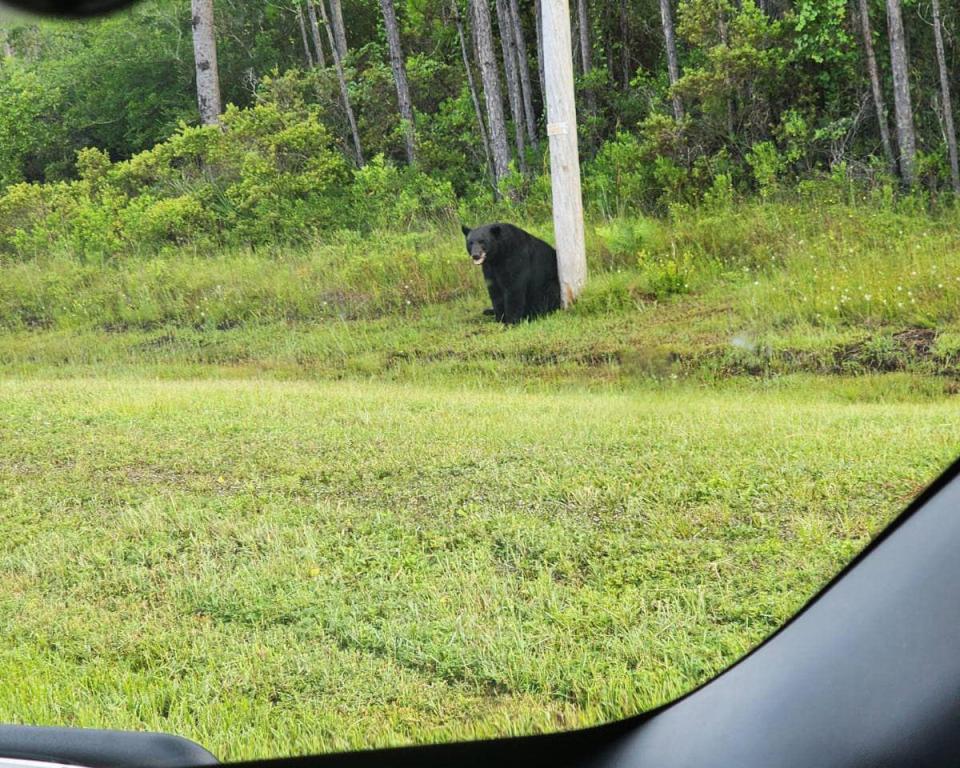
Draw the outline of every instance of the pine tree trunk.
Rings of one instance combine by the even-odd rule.
[[[592,48],[590,36],[589,11],[587,4],[588,0],[578,0],[577,6],[578,20],[578,31],[581,62],[583,75],[588,76],[592,70]],[[588,108],[591,113],[597,112],[596,96],[591,88],[586,88],[585,93]]]
[[[939,0],[932,0],[932,7],[935,41],[940,77],[943,106],[945,131],[951,169],[951,181],[954,192],[960,194],[960,168],[958,164],[957,143],[952,108],[952,102],[949,84],[949,77],[945,55],[945,50],[942,33],[942,26]]]
[[[629,89],[631,80],[629,37],[630,32],[629,21],[629,16],[627,6],[627,0],[619,0],[619,16],[621,43],[621,73],[623,86],[624,90]]]
[[[528,141],[535,149],[539,149],[536,115],[533,105],[533,88],[531,78],[527,45],[519,9],[518,0],[510,0],[510,12],[517,56],[517,61],[520,77]]]
[[[492,185],[496,188],[496,175],[494,169],[489,140],[474,77],[471,61],[458,4],[459,0],[451,0],[450,4],[453,16],[457,29],[460,45],[469,91],[476,115],[479,132],[483,147],[486,162]]]
[[[916,148],[916,143],[909,83],[907,54],[900,0],[886,0],[889,39],[891,55],[891,67],[893,75],[895,116],[897,129],[900,177],[905,186],[910,187],[914,183]]]
[[[364,160],[355,117],[350,100],[345,75],[340,57],[333,36],[326,9],[326,0],[320,0],[319,6],[338,80],[344,107],[348,120],[354,145],[358,167],[364,167]]]
[[[492,22],[486,0],[469,0],[472,15],[475,46],[480,68],[488,119],[488,124],[497,190],[501,190],[503,183],[509,172],[509,152],[497,61],[494,51],[492,27]]]
[[[298,3],[296,9],[297,19],[301,34],[307,66],[311,68],[315,66],[315,61],[310,46],[307,34],[306,25],[302,8]]]
[[[872,40],[872,31],[869,16],[867,0],[859,0],[859,12],[867,65],[871,86],[873,99],[884,155],[892,172],[896,174],[897,168],[890,137],[887,115],[879,73]]]
[[[667,56],[669,80],[671,89],[675,88],[680,76],[679,63],[670,0],[660,0],[661,18]],[[677,121],[682,120],[684,113],[682,101],[679,95],[674,93],[672,97],[674,115]]]
[[[198,104],[202,125],[219,124],[222,111],[218,70],[213,7],[213,0],[192,0],[192,32],[195,61]]]
[[[603,26],[604,49],[606,60],[606,70],[611,79],[615,79],[616,66],[614,49],[615,49],[616,34],[613,30],[614,25],[611,20],[616,9],[608,3],[603,6],[603,17],[604,21]]]
[[[546,100],[544,60],[543,33],[542,0],[535,0],[536,45],[537,49],[538,76],[540,84],[540,92],[544,104]]]
[[[728,141],[732,143],[735,141],[735,121],[734,117],[735,113],[733,91],[734,87],[728,75],[725,78],[725,84],[728,91],[728,95],[726,101],[726,129]],[[727,21],[724,14],[724,10],[720,8],[718,18],[718,29],[721,42],[724,47],[729,51],[729,38]],[[661,0],[661,2],[668,2],[668,0]]]
[[[325,69],[327,66],[318,23],[315,6],[312,0],[306,0],[311,33],[317,57],[317,61],[320,67]]]
[[[524,175],[527,171],[525,153],[524,125],[525,120],[519,75],[517,69],[517,59],[509,9],[508,0],[496,0],[496,8],[505,76],[508,92],[508,99],[511,116],[514,128],[516,150],[519,168]]]
[[[381,6],[384,18],[392,68],[398,99],[398,104],[404,132],[407,159],[409,164],[413,165],[416,161],[414,119],[414,113],[405,68],[397,19],[394,7],[393,0],[381,0]]]
[[[2,45],[0,45],[0,50],[2,53],[3,58],[10,59],[15,58],[15,51],[11,43],[10,32],[2,29],[0,29],[0,40],[2,40]]]
[[[584,75],[589,74],[592,69],[592,55],[590,39],[589,15],[587,5],[587,0],[577,0],[577,20],[579,43],[579,50],[581,61],[582,72]]]
[[[331,12],[331,20],[333,25],[334,37],[341,61],[345,60],[348,54],[348,47],[346,38],[344,21],[341,4],[341,0],[330,0]]]

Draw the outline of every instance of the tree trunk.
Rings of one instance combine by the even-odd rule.
[[[606,59],[606,70],[612,80],[615,81],[616,75],[615,49],[616,35],[613,29],[614,25],[612,20],[615,9],[609,3],[603,6],[603,17],[604,21],[603,26],[604,51]]]
[[[326,0],[320,0],[319,6],[338,80],[345,111],[348,119],[356,154],[357,163],[359,167],[364,167],[364,160],[358,131],[354,113],[351,104],[345,76],[341,60],[333,36],[326,10]]]
[[[958,164],[957,143],[952,108],[952,102],[949,84],[949,76],[945,56],[945,50],[942,33],[942,26],[939,0],[932,0],[932,7],[935,42],[940,75],[945,131],[951,169],[951,181],[954,192],[960,194],[960,168]]]
[[[735,130],[733,85],[728,74],[724,80],[728,93],[726,100],[726,130],[728,139],[732,144],[735,140]],[[729,52],[729,40],[727,20],[721,7],[718,17],[718,29],[721,42],[725,49]],[[662,3],[667,0],[661,0]]]
[[[344,21],[341,4],[341,0],[330,0],[331,12],[331,19],[333,27],[334,37],[339,55],[342,61],[348,56],[348,47],[346,38]]]
[[[905,186],[910,187],[914,183],[916,146],[909,82],[907,55],[900,0],[886,0],[890,49],[894,88],[895,119],[897,128],[900,177]]]
[[[897,167],[890,138],[887,114],[882,89],[878,68],[872,41],[872,31],[869,16],[867,0],[859,0],[859,11],[862,33],[864,41],[866,62],[870,79],[873,99],[884,155],[892,173],[897,174]]]
[[[469,0],[472,15],[475,46],[480,68],[488,119],[488,124],[497,190],[501,190],[503,182],[509,173],[509,153],[497,62],[493,46],[492,22],[486,0]]]
[[[577,4],[580,53],[583,75],[588,76],[592,70],[592,51],[590,35],[589,12],[587,4],[588,0],[578,0]],[[595,113],[597,109],[596,98],[592,88],[586,88],[585,93],[588,108],[591,113]]]
[[[313,0],[306,0],[311,33],[313,40],[318,63],[320,67],[325,69],[327,65],[325,58],[316,11]]]
[[[15,58],[15,51],[11,43],[10,32],[6,30],[0,29],[0,41],[3,41],[0,45],[0,50],[2,53],[3,58],[10,59]]]
[[[542,0],[535,0],[536,45],[537,49],[538,75],[540,86],[540,92],[545,105],[546,98],[545,89],[544,53],[543,44]]]
[[[592,54],[590,38],[589,15],[587,5],[587,0],[577,0],[579,47],[582,71],[584,75],[589,74],[592,69]]]
[[[404,132],[407,159],[409,164],[413,165],[416,161],[414,121],[414,113],[405,68],[397,19],[394,7],[393,0],[381,0],[381,6],[384,18],[392,68],[398,99],[398,104]]]
[[[517,60],[520,77],[527,131],[527,138],[529,142],[535,149],[539,149],[536,115],[533,105],[533,88],[530,73],[528,51],[518,4],[518,0],[510,0],[510,11],[517,55]]]
[[[219,124],[222,111],[217,61],[213,7],[213,0],[192,0],[192,31],[195,62],[198,105],[202,125]]]
[[[667,57],[669,80],[671,89],[675,88],[680,76],[679,63],[670,0],[660,0],[661,17]],[[672,97],[674,115],[677,121],[682,120],[684,113],[682,101],[679,95],[674,93]]]
[[[496,187],[496,175],[494,169],[489,140],[481,106],[473,74],[471,61],[458,5],[459,0],[451,0],[450,4],[453,16],[457,29],[463,61],[465,69],[469,91],[476,115],[479,132],[483,146],[486,163],[492,184]]]
[[[496,8],[505,76],[508,92],[508,98],[511,115],[514,127],[516,149],[519,168],[524,175],[527,171],[525,153],[524,126],[525,121],[521,91],[520,81],[517,69],[517,58],[513,36],[508,0],[496,0]]]
[[[629,16],[627,6],[627,0],[619,0],[619,16],[621,43],[621,74],[624,91],[630,88],[631,76],[629,38],[630,29],[629,26]]]
[[[296,8],[297,19],[301,34],[307,66],[311,68],[315,66],[314,58],[310,48],[303,11],[301,6],[297,3]]]

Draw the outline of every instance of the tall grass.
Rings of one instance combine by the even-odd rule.
[[[928,373],[954,373],[960,365],[960,274],[954,254],[960,249],[960,215],[951,210],[934,213],[854,200],[790,198],[674,211],[668,219],[625,219],[597,222],[588,227],[589,284],[574,312],[504,334],[478,315],[487,298],[479,272],[466,257],[458,228],[402,234],[336,235],[305,249],[231,251],[209,254],[186,249],[159,257],[131,256],[95,266],[57,255],[0,266],[0,360],[15,367],[42,361],[101,366],[109,358],[167,365],[255,363],[273,368],[384,375],[429,364],[463,373],[462,366],[529,372],[565,366],[571,371],[646,371],[660,376],[703,368],[724,374],[810,371],[825,373],[914,369],[919,361]],[[533,233],[550,240],[549,222],[526,223]],[[60,333],[39,339],[36,329]]]

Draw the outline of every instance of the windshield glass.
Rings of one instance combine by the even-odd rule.
[[[960,283],[955,136],[949,87],[955,82],[954,11],[880,2],[596,0],[380,0],[149,0],[108,17],[75,22],[0,15],[0,582],[0,722],[161,731],[192,738],[225,760],[551,731],[611,721],[661,704],[707,680],[782,625],[959,452]]]

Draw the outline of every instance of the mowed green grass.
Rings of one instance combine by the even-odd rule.
[[[764,392],[759,384],[708,391],[685,385],[621,392],[540,392],[363,382],[153,381],[131,376],[111,379],[7,378],[0,388],[0,722],[162,730],[194,738],[224,760],[548,730],[602,721],[655,706],[705,680],[772,632],[960,450],[955,400],[900,397],[898,402],[855,402],[813,379],[798,390]]]

